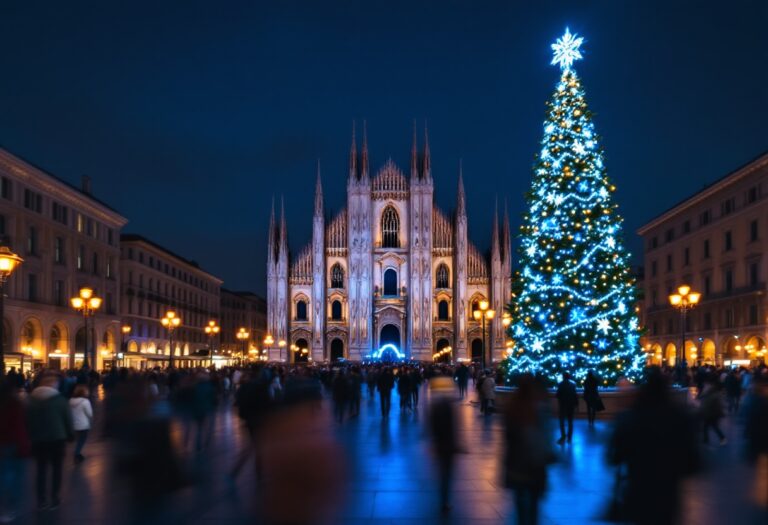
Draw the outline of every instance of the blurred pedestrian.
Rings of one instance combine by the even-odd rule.
[[[713,429],[720,441],[720,445],[725,445],[727,440],[724,434],[720,428],[719,423],[723,416],[722,398],[719,383],[716,376],[711,376],[705,384],[704,389],[699,396],[699,413],[702,425],[702,433],[703,443],[708,444],[709,440],[709,429]]]
[[[569,372],[563,372],[562,380],[558,385],[556,395],[558,403],[559,415],[560,437],[557,444],[562,444],[566,442],[571,443],[573,432],[573,422],[574,414],[578,404],[578,398],[575,384],[571,379]]]
[[[724,384],[729,414],[737,413],[739,409],[739,405],[741,396],[742,395],[741,380],[736,370],[730,370],[726,377]]]
[[[406,410],[411,411],[411,378],[407,369],[403,367],[399,371],[397,378],[397,388],[400,401],[400,408],[401,412]]]
[[[455,375],[455,379],[457,383],[459,390],[459,396],[463,399],[466,395],[469,378],[470,373],[468,368],[463,362],[456,368]]]
[[[486,371],[482,377],[478,386],[481,400],[481,413],[487,415],[491,414],[495,409],[495,400],[496,396],[495,387],[496,387],[494,378],[490,371]]]
[[[349,393],[348,395],[350,407],[350,417],[358,417],[360,412],[361,392],[362,384],[363,380],[360,371],[359,367],[356,366],[352,368],[348,377],[348,385]]]
[[[80,384],[74,388],[72,398],[68,401],[72,415],[73,428],[75,433],[74,461],[77,465],[86,459],[82,454],[82,452],[92,425],[93,414],[92,407],[89,397],[89,390],[86,385]]]
[[[389,367],[386,367],[378,374],[377,387],[379,391],[382,417],[384,418],[388,418],[391,406],[391,392],[394,386],[394,375]]]
[[[332,393],[334,412],[334,417],[339,423],[343,422],[349,395],[349,389],[348,380],[343,369],[339,369],[334,378],[332,385]]]
[[[640,525],[672,525],[677,522],[680,510],[680,491],[682,480],[697,471],[699,462],[695,425],[691,416],[682,404],[673,401],[665,378],[658,369],[650,369],[646,383],[640,387],[636,400],[628,411],[618,416],[608,450],[609,462],[626,470],[626,484],[617,470],[617,491],[614,495],[615,500],[621,500],[619,516],[613,516],[623,521]]]
[[[587,408],[588,422],[589,426],[594,426],[597,411],[603,411],[604,407],[598,391],[598,381],[591,369],[587,374],[584,383],[584,389],[583,396]]]
[[[431,395],[431,402],[429,418],[429,426],[433,452],[434,452],[437,465],[439,481],[439,494],[441,510],[445,514],[451,509],[449,496],[453,475],[454,457],[459,451],[457,420],[454,404],[454,388],[452,380],[445,376],[439,376],[432,379],[429,384],[429,388]]]
[[[517,519],[518,525],[534,525],[538,524],[539,503],[545,492],[547,484],[547,467],[557,459],[551,445],[551,432],[544,402],[545,396],[532,376],[524,374],[520,379],[517,390],[512,393],[504,414],[505,428],[503,464],[501,470],[504,486],[512,490],[514,494]]]
[[[23,406],[17,395],[18,378],[10,379],[6,377],[5,381],[0,378],[0,523],[9,523],[15,520],[18,512],[21,499],[21,495],[23,468],[22,460],[30,454],[30,446]]]
[[[44,374],[40,380],[40,386],[34,389],[30,395],[27,410],[27,420],[32,448],[36,463],[36,487],[38,510],[55,509],[60,505],[60,492],[62,480],[62,468],[66,442],[75,438],[70,408],[67,401],[56,388],[60,380],[55,374]],[[48,475],[50,469],[51,475],[50,499],[48,497]]]

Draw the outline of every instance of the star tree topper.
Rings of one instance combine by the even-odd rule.
[[[555,42],[551,47],[554,52],[554,56],[551,65],[558,64],[562,70],[569,69],[575,60],[583,59],[583,57],[579,49],[582,44],[584,39],[576,34],[571,34],[568,28],[566,28],[564,35]]]

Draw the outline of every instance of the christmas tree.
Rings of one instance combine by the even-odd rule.
[[[584,40],[566,30],[565,34],[552,45],[554,56],[552,63],[561,66],[561,78],[548,106],[541,149],[535,163],[532,187],[527,197],[528,207],[520,233],[519,275],[515,281],[511,311],[513,321],[509,329],[516,346],[503,365],[510,383],[520,373],[541,373],[552,383],[566,370],[580,383],[591,369],[609,386],[623,376],[633,381],[639,378],[645,359],[639,344],[638,322],[635,310],[634,284],[629,265],[629,257],[621,238],[622,220],[612,199],[615,188],[606,176],[602,152],[580,80],[573,68],[573,62],[582,58],[580,47]]]

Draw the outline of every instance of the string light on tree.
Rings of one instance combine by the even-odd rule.
[[[567,30],[552,46],[554,57],[551,64],[560,66],[562,75],[548,106],[541,147],[533,173],[533,182],[521,228],[519,260],[520,276],[515,280],[514,299],[511,307],[512,321],[508,334],[515,340],[516,351],[503,363],[509,382],[523,372],[541,373],[554,383],[562,372],[568,371],[580,382],[589,370],[595,370],[607,384],[614,384],[622,375],[632,380],[639,378],[645,359],[638,342],[639,337],[636,311],[626,306],[634,302],[634,283],[630,273],[629,258],[621,236],[621,219],[612,198],[615,188],[605,174],[603,154],[581,82],[573,67],[574,62],[583,58],[580,48],[585,39]]]

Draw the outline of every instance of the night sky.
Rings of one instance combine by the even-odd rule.
[[[583,2],[423,2],[293,2],[282,0],[271,2],[3,2],[0,6],[0,145],[76,185],[83,173],[92,177],[94,193],[131,220],[124,231],[142,234],[199,263],[234,289],[265,290],[265,246],[271,196],[285,194],[291,247],[296,250],[310,240],[315,164],[321,159],[327,211],[344,206],[351,121],[366,119],[373,172],[391,156],[407,172],[413,119],[428,120],[437,204],[448,213],[454,206],[459,158],[463,158],[471,237],[482,250],[488,247],[494,197],[508,200],[513,228],[517,228],[541,132],[546,103],[559,77],[548,46],[568,27],[586,37],[585,59],[577,64],[604,148],[630,247],[639,262],[638,225],[768,149],[768,2],[710,2],[723,8],[704,7],[702,2]]]

